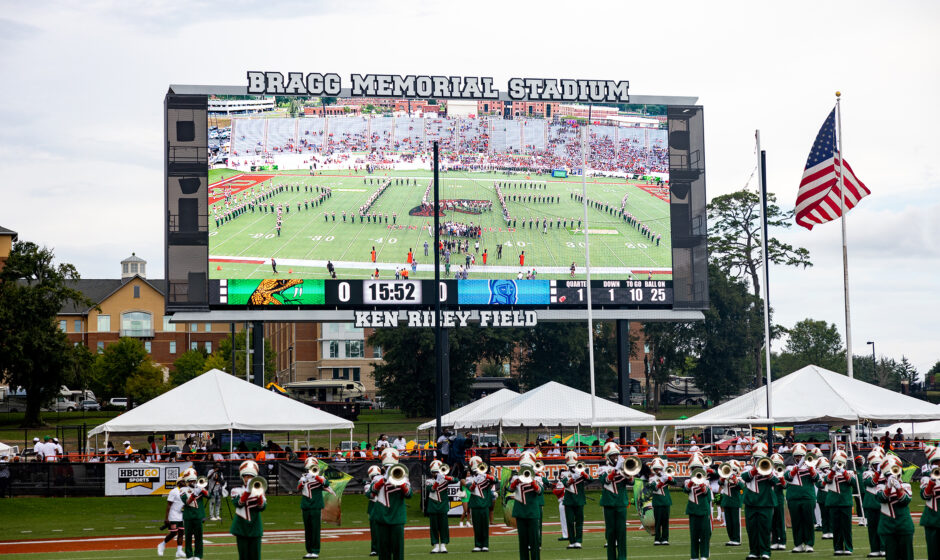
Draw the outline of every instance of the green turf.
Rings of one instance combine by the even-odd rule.
[[[326,278],[325,261],[357,263],[361,266],[336,265],[338,278],[365,279],[371,275],[370,250],[375,247],[378,264],[405,266],[408,251],[412,248],[420,265],[431,265],[423,250],[425,240],[434,243],[424,227],[434,218],[409,216],[409,210],[419,205],[430,178],[430,171],[391,171],[388,176],[418,178],[418,185],[391,185],[372,207],[371,212],[397,213],[397,225],[406,229],[392,228],[392,218],[379,224],[351,221],[359,208],[377,188],[379,176],[345,171],[314,176],[304,175],[276,176],[272,181],[277,184],[333,187],[333,196],[322,205],[297,212],[297,203],[315,197],[311,192],[283,192],[267,202],[290,204],[290,212],[284,214],[280,238],[276,234],[274,214],[251,211],[218,227],[210,218],[210,256],[272,258],[281,261],[279,273],[290,271],[299,278]],[[510,270],[484,272],[480,255],[469,277],[515,277],[518,271],[539,267],[563,267],[563,272],[539,274],[544,278],[568,278],[567,270],[573,261],[578,268],[576,277],[583,278],[585,259],[584,235],[569,223],[583,217],[582,205],[569,197],[571,192],[581,192],[581,178],[553,179],[548,175],[530,177],[532,181],[547,181],[547,189],[503,189],[504,195],[560,195],[560,203],[507,202],[511,213],[518,221],[515,231],[507,231],[493,187],[493,181],[525,181],[524,176],[485,173],[449,172],[441,177],[441,199],[492,200],[494,209],[479,215],[448,211],[441,221],[453,220],[496,229],[484,233],[479,252],[488,251],[488,266],[507,266]],[[629,192],[628,210],[664,236],[659,247],[620,218],[589,207],[590,234],[592,277],[626,278],[625,272],[601,272],[602,267],[670,268],[669,204],[620,179],[592,178],[588,184],[588,197],[619,207],[622,194]],[[213,278],[271,278],[271,266],[243,263],[213,262],[210,270]],[[549,218],[553,223],[547,232],[522,226],[521,220],[530,218]],[[411,278],[433,278],[433,270],[420,268]],[[231,170],[214,170],[216,180],[230,176]],[[465,255],[452,255],[452,267],[463,262]],[[568,219],[569,227],[555,227],[556,218]],[[288,258],[318,263],[285,264]],[[379,277],[393,278],[394,270],[383,270]],[[324,220],[324,212],[336,212],[336,219]],[[519,266],[519,253],[525,251],[525,266]],[[497,245],[503,245],[502,259],[497,259]],[[363,184],[363,177],[373,177],[373,184]],[[656,275],[656,279],[669,279],[672,275]],[[342,211],[347,212],[347,222],[342,221]]]
[[[3,540],[41,539],[114,535],[154,535],[154,548],[161,533],[159,529],[165,501],[161,498],[79,498],[57,499],[27,498],[0,501],[0,519],[4,520]],[[584,549],[577,551],[564,549],[566,543],[558,541],[559,531],[557,509],[552,503],[545,508],[545,533],[542,556],[548,559],[575,558],[585,560],[606,559],[603,532],[585,532]],[[628,558],[689,558],[688,530],[674,526],[671,530],[670,547],[653,547],[651,538],[645,531],[628,532]],[[297,497],[272,496],[263,517],[267,530],[298,530],[302,528]],[[142,550],[76,552],[36,555],[4,555],[5,558],[107,559],[155,557],[153,548]],[[368,541],[341,542],[324,539],[322,558],[368,558]],[[348,495],[343,498],[343,528],[368,528],[364,496]],[[492,535],[488,560],[517,558],[517,536]],[[724,528],[716,526],[711,540],[712,550],[711,558],[744,558],[747,547],[729,548],[722,545],[727,539]],[[263,545],[263,558],[294,558],[303,555],[302,543],[279,544],[274,542]],[[470,555],[472,540],[466,537],[451,537],[450,555]],[[866,529],[854,527],[855,557],[863,557],[868,552]],[[431,549],[427,539],[408,539],[406,543],[406,555],[425,554]],[[205,558],[237,558],[233,546],[208,546]],[[409,526],[426,526],[426,519],[418,511],[418,500],[414,497],[409,504]],[[674,492],[673,520],[684,519],[685,498],[681,492]],[[205,531],[226,533],[229,526],[228,515],[223,505],[223,522],[206,523]],[[591,500],[585,510],[586,521],[601,521],[601,508]],[[915,537],[915,558],[926,558],[922,529],[917,527]],[[831,555],[832,542],[821,540],[817,532],[816,547],[817,555]],[[212,544],[231,544],[233,537],[211,537]],[[918,499],[912,505],[912,511],[920,511],[924,505]],[[631,510],[627,518],[635,527],[637,517]],[[501,524],[502,515],[498,507],[493,519]],[[457,519],[451,518],[451,527],[455,527]],[[501,530],[494,527],[491,534]],[[334,526],[324,525],[327,530]]]

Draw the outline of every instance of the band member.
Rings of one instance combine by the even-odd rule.
[[[731,459],[728,463],[727,476],[720,476],[719,485],[719,491],[721,498],[721,506],[728,536],[727,546],[741,546],[741,539],[740,510],[741,506],[741,492],[744,487],[744,483],[740,478],[740,462]]]
[[[547,488],[551,488],[551,482],[545,475],[543,462],[537,461],[535,465],[536,469],[536,474],[541,484],[543,491],[541,494],[536,495],[536,501],[538,505],[538,544],[541,548],[542,542],[544,512],[544,490]],[[540,452],[540,456],[545,455]]]
[[[656,458],[649,464],[652,472],[649,482],[652,492],[652,502],[654,518],[654,545],[669,545],[669,524],[672,501],[668,486],[674,483],[673,477],[665,474],[666,462],[660,458]]]
[[[900,460],[894,455],[885,458],[881,465],[881,475],[876,496],[882,506],[879,524],[879,532],[884,546],[885,558],[892,560],[913,560],[913,538],[914,528],[909,509],[909,504],[912,498],[912,492],[910,484],[904,483],[901,478],[901,469]]]
[[[925,506],[919,523],[924,529],[927,548],[927,560],[940,560],[940,506],[940,470],[936,474],[934,470],[940,468],[940,453],[934,446],[928,446],[927,451],[928,464],[921,468],[921,496],[924,500]]]
[[[181,497],[184,503],[183,512],[183,526],[185,533],[185,557],[200,560],[203,556],[203,524],[205,517],[205,499],[209,496],[205,484],[197,484],[198,476],[194,468],[187,468],[183,475],[187,485],[181,489]]]
[[[785,491],[787,484],[783,475],[785,472],[785,465],[783,457],[779,453],[774,453],[771,457],[775,472],[778,477],[778,483],[774,488],[776,500],[776,504],[774,508],[771,527],[771,550],[786,550],[786,527],[785,510],[786,506]]]
[[[439,460],[433,460],[430,465],[430,472],[431,476],[427,478],[426,483],[428,500],[426,510],[429,519],[430,531],[430,537],[432,546],[431,553],[447,553],[446,545],[449,544],[449,535],[448,512],[450,508],[447,488],[455,479],[442,473],[443,463]]]
[[[621,457],[620,447],[613,441],[605,443],[603,450],[606,464],[598,469],[598,478],[604,482],[600,504],[604,509],[605,532],[607,543],[607,560],[626,560],[627,554],[626,531],[626,514],[629,503],[629,492],[633,485],[635,475],[627,473],[623,466],[624,461]]]
[[[821,538],[825,540],[832,539],[833,537],[831,526],[831,520],[828,509],[828,485],[825,479],[828,475],[830,470],[830,463],[825,457],[821,457],[817,463],[816,469],[819,475],[819,478],[816,484],[817,488],[817,505],[819,509],[822,533]],[[818,448],[813,452],[818,453]]]
[[[881,513],[881,506],[876,497],[878,485],[880,481],[880,466],[883,460],[883,451],[880,447],[876,447],[868,455],[869,468],[862,474],[863,506],[867,527],[870,550],[868,557],[872,558],[884,556],[884,550],[880,536],[878,532]]]
[[[592,480],[586,467],[578,464],[578,456],[576,452],[571,451],[566,454],[567,470],[562,471],[559,475],[559,480],[563,487],[564,492],[563,497],[564,516],[569,544],[567,548],[582,548],[583,537],[584,509],[586,501],[586,484]]]
[[[375,507],[375,501],[374,497],[368,497],[367,514],[369,518],[370,530],[370,556],[377,556],[378,552],[378,545],[379,533],[374,511]],[[374,465],[369,467],[367,473],[368,479],[365,485],[367,488],[376,477],[382,474],[381,466]]]
[[[305,459],[305,468],[307,472],[300,478],[297,489],[301,491],[302,495],[301,504],[302,518],[304,526],[306,558],[318,558],[321,545],[321,514],[324,507],[323,492],[329,489],[330,482],[319,473],[319,460],[313,457]]]
[[[795,464],[785,471],[784,479],[787,483],[786,499],[791,519],[794,544],[793,553],[814,552],[815,537],[814,524],[816,501],[816,484],[819,478],[815,466],[816,459],[814,455],[808,462],[806,447],[800,443],[796,443],[792,451]]]
[[[515,502],[512,509],[512,515],[516,519],[519,544],[519,554],[520,560],[539,560],[540,554],[538,539],[538,530],[539,510],[536,498],[543,491],[541,479],[537,475],[535,471],[535,462],[532,454],[524,454],[520,462],[520,471],[510,479],[509,491],[513,492],[512,498]]]
[[[168,529],[168,533],[162,542],[158,544],[157,551],[159,556],[163,556],[167,544],[175,538],[177,542],[177,547],[176,558],[185,558],[185,553],[183,547],[183,521],[182,512],[184,504],[181,495],[181,488],[186,484],[183,476],[177,480],[176,487],[170,490],[167,496],[167,504],[164,522],[164,526]]]
[[[752,464],[740,474],[745,484],[744,494],[745,518],[749,544],[749,550],[748,559],[761,558],[771,558],[770,537],[773,512],[776,502],[774,487],[779,483],[779,478],[775,475],[771,460],[767,456],[767,445],[759,442],[752,447]]]
[[[209,504],[209,520],[214,521],[221,521],[221,508],[222,498],[228,496],[227,484],[224,474],[221,462],[217,461],[211,471],[207,474],[208,484],[207,488],[209,495],[208,506]]]
[[[855,474],[847,468],[848,457],[845,451],[839,450],[833,453],[831,463],[832,467],[826,478],[828,485],[827,506],[830,516],[830,525],[833,531],[834,555],[851,555],[853,551],[852,532],[852,515],[853,493],[855,486]]]
[[[495,477],[489,473],[483,460],[477,456],[472,456],[470,460],[470,467],[464,483],[469,491],[469,505],[474,536],[474,546],[473,551],[489,552],[489,541],[490,507],[493,502],[496,483]]]
[[[373,511],[376,519],[379,536],[378,555],[381,560],[400,560],[404,558],[404,526],[407,520],[407,513],[404,501],[412,496],[412,489],[407,477],[407,471],[401,476],[404,467],[398,463],[399,453],[395,448],[387,447],[382,451],[382,461],[385,471],[383,475],[375,477],[366,489],[366,496],[375,498],[376,503]]]
[[[691,559],[706,560],[709,555],[710,540],[712,532],[711,519],[711,507],[712,495],[705,466],[697,456],[693,455],[688,464],[691,476],[683,485],[684,490],[688,493],[688,500],[685,511],[689,518]]]
[[[263,525],[261,513],[266,507],[266,498],[263,489],[253,487],[252,482],[259,472],[258,466],[253,460],[246,460],[239,466],[239,474],[243,486],[231,490],[231,500],[236,509],[230,531],[235,536],[239,560],[261,560],[261,538],[263,534]]]

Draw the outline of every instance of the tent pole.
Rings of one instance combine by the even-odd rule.
[[[310,449],[310,441],[309,430],[307,430],[306,433],[306,445],[308,453],[309,453]]]
[[[330,429],[329,432],[329,449],[332,450],[332,429]]]

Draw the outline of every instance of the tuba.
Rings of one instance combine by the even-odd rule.
[[[719,478],[723,479],[727,479],[731,477],[734,473],[734,469],[730,463],[726,462],[721,464],[718,468],[718,474]]]
[[[248,482],[249,496],[251,498],[255,498],[263,496],[266,493],[268,486],[267,480],[263,477],[259,476],[255,476]]]
[[[529,484],[533,482],[535,475],[535,470],[534,466],[526,464],[526,465],[520,467],[518,474],[518,478],[521,484]]]
[[[398,463],[393,465],[389,468],[387,478],[386,476],[387,481],[390,486],[400,486],[408,482],[409,478],[408,479],[409,472],[407,467],[402,464]]]
[[[755,465],[758,475],[763,476],[770,476],[774,471],[774,466],[772,460],[766,457],[761,457],[756,461]]]
[[[195,484],[196,488],[201,490],[206,488],[208,485],[208,479],[204,476],[200,476],[197,480]]]
[[[441,476],[448,476],[450,472],[450,467],[446,464],[442,464],[438,471]]]
[[[621,468],[621,474],[626,477],[634,477],[638,475],[642,468],[642,464],[636,457],[630,456],[623,460]]]

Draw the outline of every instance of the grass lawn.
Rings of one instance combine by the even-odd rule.
[[[275,214],[257,209],[220,225],[210,216],[210,259],[213,279],[263,279],[273,275],[268,259],[272,258],[298,278],[327,278],[326,260],[334,262],[338,279],[367,279],[377,266],[384,278],[394,277],[394,269],[405,266],[407,252],[412,248],[419,264],[411,278],[433,278],[433,264],[424,254],[424,242],[433,240],[425,228],[434,218],[408,215],[410,210],[419,206],[432,174],[422,170],[389,172],[389,178],[409,178],[409,184],[391,184],[375,202],[369,211],[398,216],[376,224],[353,219],[361,205],[377,190],[382,174],[370,175],[343,170],[319,175],[280,173],[247,173],[227,186],[233,190],[245,186],[257,194],[262,189],[251,177],[265,178],[264,186],[289,185],[295,189],[279,193],[264,202],[287,205],[279,237],[275,230]],[[584,235],[572,222],[583,218],[583,206],[570,195],[581,191],[581,178],[554,179],[547,175],[526,178],[490,173],[450,172],[441,175],[441,200],[483,200],[493,202],[493,208],[479,215],[447,210],[441,220],[485,227],[471,277],[513,278],[521,270],[538,269],[542,278],[569,278],[568,268],[573,261],[579,269],[575,276],[583,279]],[[592,276],[625,279],[629,271],[671,267],[668,203],[644,191],[638,184],[615,178],[591,178],[588,183],[588,197],[619,208],[623,194],[630,194],[626,209],[663,236],[659,246],[617,216],[589,206]],[[511,216],[517,219],[516,227],[507,227],[492,183],[511,181],[514,186],[502,189]],[[218,197],[224,192],[216,183],[233,178],[232,170],[212,170],[210,190]],[[316,207],[302,205],[316,196],[315,186],[332,187],[332,196]],[[550,220],[549,228],[529,227],[528,219]],[[547,195],[559,196],[558,202],[535,202],[528,198]],[[452,267],[464,261],[466,254],[452,255]],[[537,182],[541,188],[520,188],[521,182]],[[481,263],[484,248],[489,253],[486,267]],[[525,251],[525,265],[519,265],[519,254]],[[369,251],[376,249],[376,262],[372,264]],[[671,274],[653,275],[658,279],[671,279]],[[217,201],[211,208],[224,208],[224,201]],[[502,258],[497,258],[498,245],[502,246]]]
[[[4,521],[3,540],[41,539],[114,535],[154,535],[155,547],[166,501],[161,498],[70,498],[66,499],[20,498],[0,500],[0,516]],[[689,544],[684,515],[685,498],[682,492],[673,492],[671,547],[653,547],[651,537],[644,531],[628,531],[628,557],[633,558],[689,558]],[[573,558],[590,560],[606,558],[603,532],[586,532],[583,550],[568,550],[559,541],[558,512],[552,499],[545,509],[545,533],[542,556],[550,559]],[[272,496],[263,517],[267,531],[302,530],[297,496]],[[149,558],[154,556],[154,549],[126,550],[41,554],[42,558],[82,559]],[[299,558],[304,551],[296,535],[280,536],[269,534],[271,541],[263,546],[264,558]],[[343,529],[368,528],[365,497],[361,495],[348,495],[343,498]],[[338,542],[326,538],[323,545],[323,558],[347,558],[368,557],[368,541]],[[507,530],[494,527],[491,531],[491,552],[486,558],[508,559],[518,557],[517,540],[515,534],[497,535]],[[723,546],[727,538],[724,528],[716,526],[713,533],[711,558],[743,558],[747,552],[746,547],[730,548]],[[233,546],[216,546],[230,544],[235,540],[228,536],[213,536],[206,552],[206,558],[237,558]],[[452,537],[449,554],[470,555],[472,540],[467,537]],[[585,510],[586,528],[602,526],[589,523],[602,521],[602,511],[595,501],[589,501]],[[862,557],[868,552],[866,530],[856,527],[853,532],[856,557]],[[409,503],[409,526],[427,526],[426,520],[419,511],[419,502],[416,496]],[[406,546],[409,555],[429,553],[428,539],[407,539]],[[229,515],[223,505],[223,522],[206,523],[206,533],[228,533]],[[915,535],[915,558],[926,558],[922,529],[918,528]],[[820,539],[817,532],[816,551],[824,555],[831,554],[831,543]],[[919,499],[912,504],[912,511],[920,511],[924,505]],[[7,558],[39,558],[36,554],[11,555]],[[493,520],[501,524],[502,515],[498,505]],[[636,525],[636,515],[632,511],[627,515],[632,527]],[[590,497],[596,500],[599,494],[593,491]],[[451,528],[455,527],[456,519],[451,519]],[[324,524],[324,529],[335,528]]]

